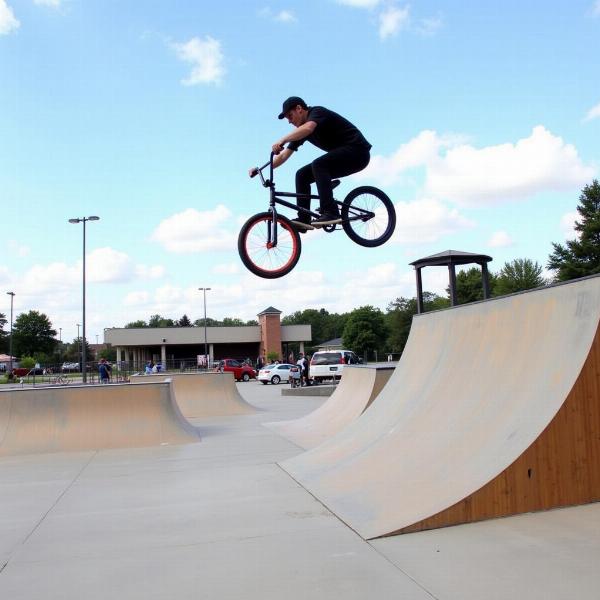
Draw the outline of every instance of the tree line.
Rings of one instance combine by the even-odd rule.
[[[546,267],[555,274],[549,282],[544,279],[542,266],[527,258],[519,258],[507,263],[496,273],[490,272],[490,291],[493,297],[528,290],[555,282],[560,282],[600,273],[600,184],[595,180],[582,190],[577,208],[578,217],[574,227],[578,237],[563,244],[554,243]],[[413,316],[417,311],[416,298],[399,297],[389,303],[385,312],[372,306],[363,306],[346,313],[330,313],[324,309],[308,309],[295,312],[282,318],[282,324],[308,324],[312,326],[313,347],[307,347],[310,353],[317,345],[334,338],[342,338],[344,346],[362,355],[401,353],[408,337]],[[66,360],[78,361],[81,339],[74,339],[72,343],[61,343],[56,338],[56,331],[45,314],[32,310],[17,317],[13,325],[13,354],[20,357],[31,356],[41,363],[51,364]],[[456,290],[459,304],[481,300],[483,296],[482,276],[479,268],[475,267],[458,273]],[[124,327],[204,327],[205,319],[196,319],[193,323],[186,314],[176,320],[153,314],[147,321],[140,320],[129,323]],[[447,295],[442,296],[429,292],[424,292],[424,309],[432,311],[450,306],[449,289]],[[244,321],[238,318],[226,318],[220,321],[206,318],[206,326],[233,326],[258,325],[256,320]],[[0,352],[7,353],[9,346],[6,315],[0,313]],[[113,361],[114,350],[104,350],[104,356]]]

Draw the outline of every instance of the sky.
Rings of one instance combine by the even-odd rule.
[[[103,341],[103,330],[157,314],[176,319],[186,314],[193,320],[203,317],[202,287],[208,287],[207,316],[250,319],[270,305],[288,314],[311,307],[342,313],[367,304],[385,309],[395,298],[415,296],[414,260],[449,249],[490,254],[492,271],[517,258],[528,258],[545,267],[553,243],[572,239],[580,190],[599,176],[600,163],[600,0],[479,2],[368,0],[238,1],[142,0],[0,0],[0,290],[14,292],[14,315],[34,309],[46,314],[65,342],[74,338],[82,318],[82,227],[67,220],[95,215],[101,219],[86,224],[87,339]],[[393,238],[379,249],[356,246],[343,232],[310,232],[302,237],[302,257],[292,273],[277,280],[262,280],[245,269],[237,254],[237,235],[246,218],[267,208],[268,193],[247,170],[268,160],[270,147],[292,127],[277,117],[283,100],[292,94],[340,113],[357,125],[373,146],[371,164],[361,173],[344,179],[335,196],[341,200],[356,185],[375,185],[385,190],[395,204],[398,222]],[[322,153],[307,143],[275,175],[278,190],[292,191],[295,171]],[[424,270],[424,289],[443,294],[447,283],[447,269],[431,268]],[[0,296],[0,313],[10,314],[10,296]]]

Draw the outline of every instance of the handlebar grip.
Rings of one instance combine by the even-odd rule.
[[[258,167],[255,167],[252,171],[250,175],[251,178],[253,178],[257,175],[258,175],[259,170]]]

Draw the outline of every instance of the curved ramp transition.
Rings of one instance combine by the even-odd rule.
[[[164,383],[132,387],[127,384],[35,388],[0,392],[0,456],[39,453],[194,443],[199,441],[198,433],[182,416],[173,398],[171,384]]]
[[[168,378],[173,382],[175,399],[181,411],[186,418],[194,418],[237,415],[255,413],[256,409],[245,401],[239,393],[232,373],[170,373],[151,375],[141,375],[130,378],[132,383],[163,382]]]
[[[382,390],[394,370],[393,366],[378,367],[360,366],[348,366],[344,368],[341,380],[334,392],[321,406],[309,414],[297,420],[266,423],[263,424],[304,449],[314,448],[343,429],[363,413],[371,404]]]
[[[525,512],[600,500],[600,297],[600,277],[591,278],[415,317],[406,349],[392,377],[372,407],[336,436],[314,449],[281,464],[283,468],[365,539]]]

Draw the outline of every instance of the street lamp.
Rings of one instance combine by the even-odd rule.
[[[60,362],[61,364],[62,360],[62,329],[63,328],[59,327],[59,346],[58,350],[59,358],[59,368],[61,368]]]
[[[9,350],[9,373],[13,374],[12,373],[13,369],[13,348],[12,344],[13,338],[12,332],[13,326],[13,304],[15,293],[11,291],[6,293],[11,296],[10,320],[10,327]]]
[[[83,383],[87,383],[87,378],[86,361],[87,361],[85,340],[86,334],[86,221],[99,221],[99,216],[88,216],[90,217],[76,218],[69,219],[69,223],[76,224],[83,223],[83,276],[82,311],[82,361]]]
[[[206,310],[206,291],[210,291],[212,289],[209,287],[201,287],[197,290],[203,291],[204,303],[204,339],[205,351],[206,367],[208,370],[209,364],[209,360],[207,346],[207,324],[206,319],[207,321]]]

